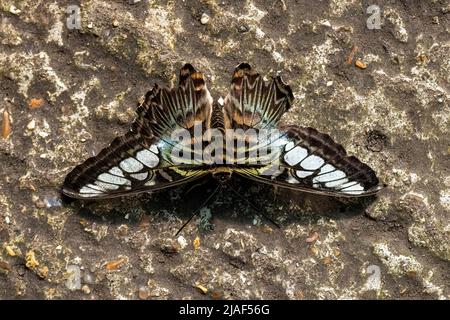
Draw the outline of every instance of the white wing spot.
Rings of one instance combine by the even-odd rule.
[[[148,173],[147,172],[143,172],[145,173],[131,174],[129,175],[135,179],[140,180],[141,180],[141,181],[146,179],[148,177]]]
[[[333,166],[329,164],[325,164],[320,170],[320,171],[319,175],[326,174],[324,173],[330,172],[335,170],[337,169]]]
[[[115,190],[119,188],[119,185],[106,183],[98,180],[94,183],[99,186],[103,189],[108,190]]]
[[[285,151],[288,151],[292,149],[292,147],[293,149],[295,145],[294,142],[291,141],[289,142],[285,145]]]
[[[128,172],[137,172],[143,169],[143,164],[131,157],[121,161],[120,164],[119,164],[122,169]]]
[[[115,166],[116,167],[111,168],[108,172],[115,175],[122,177],[124,177],[123,172],[119,167]]]
[[[150,145],[150,149],[149,147],[150,151],[151,151],[156,154],[160,153],[159,152],[159,151],[156,145],[152,145],[151,147]]]
[[[341,191],[345,193],[358,194],[360,194],[364,192],[364,187],[359,183],[349,186],[346,187],[345,185],[348,185],[354,182],[351,182],[341,186],[345,188],[341,189]]]
[[[334,181],[328,182],[324,185],[327,187],[336,187],[340,186],[345,183],[349,181],[347,178],[343,178],[345,179],[341,179]]]
[[[305,178],[313,174],[313,172],[309,171],[304,171],[298,170],[297,169],[296,174],[299,178]]]
[[[337,170],[325,174],[316,176],[313,180],[313,182],[324,182],[336,180],[341,179],[346,177],[346,175],[343,171]]]
[[[96,191],[103,192],[107,191],[106,190],[100,186],[93,184],[87,184],[86,187],[92,189]]]
[[[319,168],[323,165],[325,161],[321,158],[315,155],[310,155],[310,156],[303,160],[301,164],[301,165],[304,169],[311,170],[315,170]]]
[[[284,158],[285,162],[292,166],[296,165],[297,164],[304,159],[307,155],[307,150],[301,147],[297,147],[299,146],[296,147],[285,154]]]
[[[151,168],[154,168],[159,162],[159,158],[152,152],[146,149],[144,149],[136,153],[136,158],[145,165]]]
[[[131,182],[127,179],[123,178],[107,173],[103,173],[98,176],[98,179],[104,182],[110,183],[118,185],[130,185]]]
[[[87,186],[83,186],[79,191],[80,194],[93,194],[91,195],[86,195],[89,196],[94,196],[103,192],[101,191],[92,189]]]

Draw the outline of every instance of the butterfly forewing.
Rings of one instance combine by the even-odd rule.
[[[178,87],[173,89],[161,88],[156,85],[146,96],[146,100],[137,108],[137,116],[130,129],[124,136],[114,139],[112,143],[96,156],[89,159],[74,169],[67,175],[63,187],[63,193],[73,198],[108,198],[165,188],[192,180],[203,176],[206,172],[202,169],[201,164],[195,162],[193,143],[190,139],[181,143],[173,138],[173,133],[180,129],[194,132],[196,126],[207,129],[210,125],[212,99],[206,86],[203,75],[195,70],[191,65],[185,65],[180,72],[180,81]]]

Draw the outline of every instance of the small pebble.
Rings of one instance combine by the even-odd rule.
[[[356,60],[355,65],[357,67],[361,69],[366,69],[367,67],[367,63],[366,65],[363,61],[359,60]]]
[[[144,300],[145,300],[149,297],[149,293],[147,288],[143,286],[139,288],[138,293],[139,299]]]
[[[8,274],[10,270],[11,272],[11,267],[9,263],[5,261],[1,260],[0,261],[0,271],[4,271],[2,272]]]
[[[210,17],[205,13],[203,13],[200,20],[201,24],[205,25],[210,21]]]
[[[317,232],[314,232],[311,234],[310,235],[308,238],[307,237],[305,241],[308,243],[312,243],[316,241],[318,239],[319,235]]]
[[[45,206],[48,208],[54,207],[58,207],[62,206],[62,203],[60,198],[54,197],[49,197],[44,199]]]
[[[35,129],[36,125],[36,123],[34,119],[30,121],[27,125],[27,129],[30,130],[30,131]]]
[[[237,29],[238,29],[238,32],[244,33],[249,31],[249,26],[247,25],[239,25]]]
[[[327,86],[329,87],[333,85],[333,81],[329,81],[326,83],[326,87]]]
[[[118,20],[114,20],[113,22],[113,26],[116,27],[120,26],[119,25],[119,21]]]
[[[183,236],[179,236],[177,239],[177,241],[181,249],[184,249],[188,244],[188,243],[184,237]]]
[[[198,284],[194,287],[199,290],[199,292],[203,294],[207,294],[208,290],[207,288],[200,284]]]
[[[16,7],[17,6],[11,5],[9,9],[9,12],[13,14],[17,15],[21,13],[21,10]]]
[[[83,282],[86,284],[93,284],[95,283],[93,275],[91,273],[85,272],[83,278]]]
[[[81,271],[79,266],[77,265],[68,265],[66,269],[66,271],[68,275],[68,277],[65,284],[68,289],[73,291],[76,290],[80,290],[81,288]]]
[[[45,208],[46,206],[44,201],[40,199],[36,201],[35,206],[38,208]]]
[[[81,288],[82,292],[86,294],[90,294],[91,292],[91,290],[88,285],[83,285]]]

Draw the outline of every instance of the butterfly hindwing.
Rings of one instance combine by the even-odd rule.
[[[184,144],[180,144],[173,140],[172,133],[177,130],[194,131],[195,127],[206,128],[210,126],[212,99],[206,86],[203,75],[195,70],[191,65],[185,65],[180,72],[180,81],[177,88],[170,89],[157,86],[147,93],[145,101],[137,108],[137,116],[130,129],[126,134],[113,140],[111,144],[100,152],[97,156],[90,158],[75,168],[67,175],[63,187],[63,193],[73,198],[108,198],[160,189],[183,183],[201,177],[206,173],[200,167],[188,162],[181,165],[175,159],[179,149],[183,149],[188,159],[193,158],[194,150],[190,141]]]
[[[258,148],[258,158],[261,163],[237,167],[234,172],[258,181],[307,192],[329,195],[350,197],[374,194],[382,188],[374,171],[368,166],[353,156],[347,156],[345,149],[340,145],[333,141],[329,135],[321,133],[314,129],[296,126],[289,126],[279,127],[278,123],[281,117],[289,108],[293,100],[292,90],[278,77],[266,81],[247,64],[240,64],[234,71],[230,92],[225,100],[223,111],[226,128],[253,130],[258,134],[258,141],[253,144],[253,148]],[[272,130],[271,137],[262,138],[263,129]],[[253,154],[251,148],[247,148],[248,154]],[[261,152],[264,147],[270,151]],[[248,135],[243,138],[249,140]]]
[[[310,127],[287,126],[280,128],[279,138],[271,142],[270,148],[276,159],[266,164],[251,168],[242,168],[237,170],[238,173],[254,180],[261,182],[306,192],[335,196],[354,197],[371,195],[379,191],[382,187],[374,171],[368,166],[360,161],[356,157],[347,155],[345,149],[340,145],[334,142],[329,135],[321,133]]]
[[[282,115],[289,109],[293,99],[293,95],[291,90],[288,86],[284,84],[280,77],[273,78],[269,81],[264,81],[263,77],[255,71],[247,63],[242,63],[236,67],[232,79],[230,92],[225,99],[224,104],[224,120],[225,128],[230,129],[244,129],[253,128],[257,130],[265,129],[269,130],[275,128]]]

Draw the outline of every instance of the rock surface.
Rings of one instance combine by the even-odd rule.
[[[449,9],[446,1],[428,1],[405,4],[380,0],[380,28],[368,29],[366,22],[370,15],[359,1],[335,0],[310,5],[310,1],[273,0],[219,1],[112,1],[92,0],[79,3],[80,21],[73,18],[75,1],[26,1],[0,0],[0,110],[2,114],[0,145],[0,298],[141,299],[273,299],[409,298],[420,299],[448,299],[450,295],[450,133],[450,72]],[[137,102],[154,83],[175,83],[177,68],[189,61],[206,74],[212,94],[217,98],[226,94],[233,67],[244,60],[263,73],[280,73],[291,86],[296,98],[295,106],[283,121],[313,127],[330,134],[350,152],[372,166],[388,187],[375,199],[352,201],[286,192],[238,181],[239,191],[265,210],[282,228],[275,228],[229,192],[225,192],[176,238],[174,234],[212,186],[206,185],[184,197],[189,187],[105,202],[63,202],[58,191],[66,174],[78,163],[91,156],[128,128]]]

